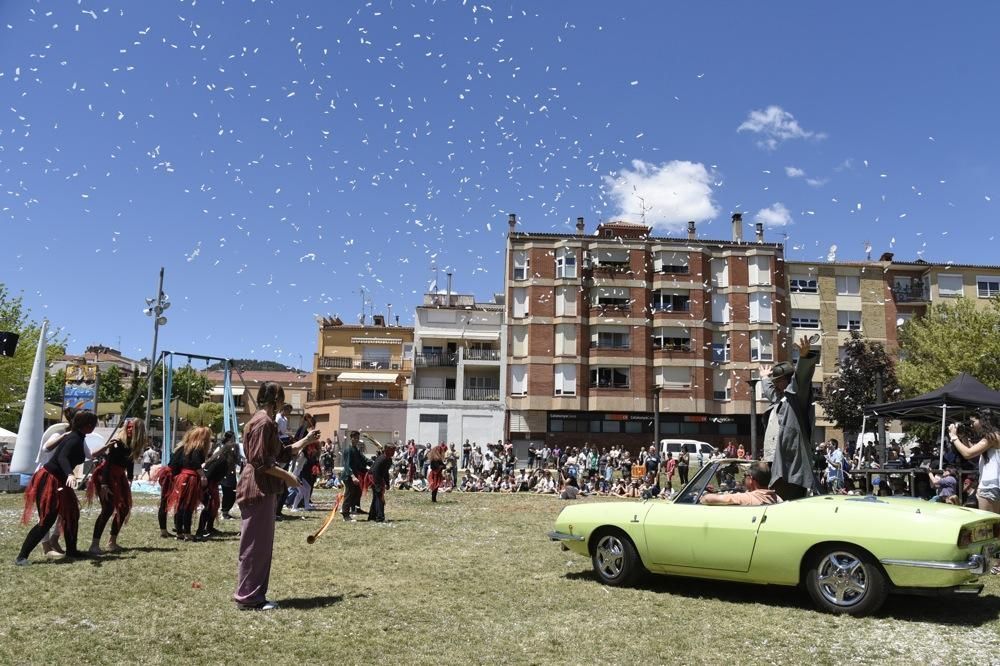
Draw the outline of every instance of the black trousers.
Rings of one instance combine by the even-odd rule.
[[[343,479],[344,491],[344,496],[341,507],[342,516],[349,519],[351,510],[360,505],[361,495],[361,488],[349,475]]]
[[[368,520],[382,522],[385,520],[385,490],[372,487],[372,499],[369,513]]]
[[[234,505],[236,501],[236,493],[235,488],[223,487],[221,488],[222,494],[221,509],[223,513],[228,513]]]

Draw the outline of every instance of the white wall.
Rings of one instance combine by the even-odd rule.
[[[503,438],[504,420],[504,408],[499,404],[488,406],[470,403],[459,404],[453,401],[439,401],[422,400],[408,402],[406,421],[406,433],[403,440],[416,439],[418,444],[430,443],[435,444],[440,441],[439,426],[444,426],[445,441],[450,444],[454,444],[459,453],[466,438],[482,446]],[[442,414],[447,416],[447,423],[420,423],[420,413],[431,414]],[[433,439],[424,442],[424,438],[432,435]]]

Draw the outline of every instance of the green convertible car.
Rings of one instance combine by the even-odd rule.
[[[911,498],[837,495],[819,496],[763,506],[718,506],[699,503],[704,493],[743,490],[735,485],[750,464],[746,461],[722,460],[709,464],[672,500],[621,501],[573,505],[562,510],[549,537],[561,543],[563,548],[591,558],[596,575],[605,585],[631,585],[643,571],[669,575],[786,586],[804,585],[817,607],[824,611],[862,616],[878,610],[890,592],[924,594],[979,594],[983,587],[976,578],[985,572],[1000,550],[1000,516],[983,511]]]

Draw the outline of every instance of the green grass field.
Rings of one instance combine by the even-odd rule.
[[[1000,658],[1000,582],[990,576],[984,596],[963,600],[892,597],[877,618],[857,619],[819,614],[800,591],[656,577],[633,589],[606,588],[596,582],[585,559],[561,551],[544,536],[563,503],[552,497],[450,494],[433,506],[427,494],[396,492],[389,496],[388,525],[338,522],[313,546],[304,538],[319,525],[326,512],[310,512],[304,520],[278,523],[270,596],[282,604],[280,611],[238,612],[229,598],[234,588],[238,520],[218,524],[229,535],[210,543],[183,543],[158,537],[153,497],[136,495],[136,512],[122,533],[123,554],[78,562],[49,562],[37,550],[28,568],[12,564],[27,528],[19,526],[22,495],[0,495],[0,664],[106,664],[127,663],[420,664],[509,663],[524,664],[743,663],[831,664],[854,663],[996,663]],[[88,544],[96,510],[84,509],[80,545]],[[316,497],[329,508],[333,495],[327,490]]]

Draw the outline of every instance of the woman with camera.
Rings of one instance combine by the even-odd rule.
[[[1000,514],[1000,449],[1000,432],[994,424],[991,409],[978,409],[970,418],[971,437],[965,438],[959,435],[959,426],[955,423],[950,424],[948,429],[950,440],[958,452],[966,459],[972,459],[979,455],[979,480],[977,492],[979,509]],[[979,439],[974,443],[968,443],[975,438]]]

